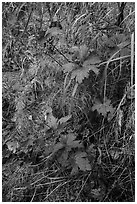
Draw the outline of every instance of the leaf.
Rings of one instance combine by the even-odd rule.
[[[46,121],[46,123],[48,126],[49,127],[55,129],[57,128],[57,118],[56,118],[51,114],[53,113],[48,113],[47,117],[45,117]],[[45,116],[46,116],[46,115],[45,114]]]
[[[79,51],[80,59],[81,61],[84,60],[85,56],[86,57],[88,53],[88,47],[85,45],[81,45]]]
[[[70,145],[73,143],[76,138],[76,135],[73,133],[69,133],[68,135],[67,144]]]
[[[105,189],[104,189],[100,187],[99,188],[93,189],[91,190],[91,194],[93,198],[99,200],[97,201],[101,201],[103,198],[105,194]]]
[[[121,151],[120,153],[119,149],[118,149],[114,148],[116,149],[111,149],[109,152],[109,153],[111,156],[113,160],[115,160],[119,159],[120,155],[121,157]]]
[[[79,140],[76,141],[76,139],[75,141],[76,137],[73,133],[69,133],[71,134],[65,135],[60,136],[60,141],[58,145],[58,143],[56,144],[54,152],[56,152],[56,148],[57,150],[57,151],[62,148],[64,147],[66,149],[64,150],[68,152],[72,150],[72,148],[79,148],[83,147],[83,146]]]
[[[40,58],[40,65],[42,69],[45,68],[45,67],[47,60],[46,60],[42,58]]]
[[[130,46],[130,41],[127,40],[127,41],[122,42],[116,46],[118,46],[120,48],[118,49],[122,49],[128,46],[129,44]]]
[[[89,74],[89,71],[92,70],[97,76],[99,72],[99,70],[96,66],[96,63],[97,65],[100,61],[99,57],[96,55],[91,55],[93,56],[89,56],[91,57],[83,63],[83,66],[73,70],[71,75],[71,79],[77,78],[76,79],[76,80],[80,85],[84,79],[84,78],[88,78]]]
[[[82,147],[81,141],[79,140],[74,140],[76,139],[76,135],[73,133],[69,133],[71,134],[68,134],[67,142],[67,146],[71,147],[72,148]]]
[[[52,36],[56,36],[57,35],[62,34],[62,30],[56,27],[54,27],[50,28],[47,32],[46,35],[49,34]]]
[[[57,152],[64,147],[63,143],[59,142],[56,144],[55,145],[53,149],[53,153],[52,151],[53,154]]]
[[[76,76],[76,80],[80,85],[84,79],[84,78],[88,78],[89,74],[88,71],[89,73],[89,69],[83,69],[83,66],[82,68],[74,70],[71,75],[71,79],[74,79]]]
[[[78,83],[76,83],[73,90],[72,95],[73,98],[76,92],[78,87]]]
[[[82,143],[80,142],[82,141],[76,140],[76,135],[74,133],[70,133],[67,135],[63,135],[60,137],[60,141],[64,146],[67,150],[67,151],[71,151],[72,148],[79,148],[83,147]]]
[[[14,152],[12,153],[15,153],[17,149],[18,147],[19,149],[19,143],[16,141],[9,141],[6,143],[9,150],[12,151]]]
[[[107,120],[110,121],[112,120],[110,119],[112,119],[114,115],[114,111],[110,112],[109,112],[107,116]]]
[[[48,114],[52,114],[52,108],[50,106],[46,108],[45,115]]]
[[[52,82],[50,78],[48,78],[44,80],[44,84],[48,87],[51,88],[52,87],[52,83],[50,82]]]
[[[72,47],[69,51],[73,54],[72,57],[73,62],[74,61],[78,60],[82,62],[83,62],[86,57],[87,57],[88,53],[88,47],[85,45],[81,45],[80,47],[76,46]]]
[[[78,167],[75,163],[71,171],[71,175],[76,175],[78,172]]]
[[[89,65],[85,66],[87,69],[92,70],[97,76],[99,73],[99,69],[95,67],[97,66],[95,65]]]
[[[101,62],[101,61],[98,56],[94,54],[95,55],[91,55],[88,59],[89,60],[84,61],[83,66],[84,67],[85,67],[90,70],[92,70],[97,76],[99,72],[99,69],[95,66]]]
[[[58,122],[60,124],[65,123],[73,116],[71,115],[67,115],[69,116],[62,117]]]
[[[21,148],[20,146],[21,150],[22,151],[25,153],[28,153],[28,148],[34,145],[33,140],[34,142],[33,138],[30,138],[28,139],[22,143],[21,144]]]
[[[36,75],[38,71],[39,67],[36,63],[32,64],[31,63],[29,70],[28,68],[28,73],[31,77]]]
[[[67,143],[68,135],[61,135],[59,140],[60,140],[61,143],[64,144],[64,147]]]
[[[69,52],[74,53],[78,51],[79,51],[79,47],[78,46],[74,46],[70,48],[69,51]]]
[[[98,185],[95,185],[95,183],[93,183],[93,187],[92,187],[90,192],[92,197],[98,201],[100,201],[101,202],[106,194],[106,186],[104,182],[103,183],[102,179],[98,179]]]
[[[85,60],[84,64],[86,65],[84,66],[91,65],[95,65],[100,63],[101,61],[98,55],[94,53],[94,50],[89,56],[87,60]]]
[[[91,165],[92,167],[96,158],[96,156],[97,150],[95,145],[93,144],[91,144],[87,149],[86,151],[88,155],[88,159]]]
[[[66,72],[70,72],[75,68],[75,64],[73,63],[65,63],[67,64],[63,65],[63,70],[66,74]]]
[[[69,162],[68,160],[68,156],[69,152],[65,150],[64,150],[61,155],[58,159],[58,161],[61,165],[65,167],[68,166]]]
[[[24,104],[23,99],[22,99],[18,101],[17,100],[16,109],[18,111],[23,110],[25,107],[25,102]]]
[[[12,25],[11,26],[15,25],[15,24],[17,21],[17,17],[16,12],[14,12],[9,16],[8,21],[8,23]]]
[[[106,114],[110,112],[112,116],[112,114],[113,114],[115,109],[112,107],[111,102],[110,100],[106,99],[106,100],[103,104],[99,101],[96,101],[92,108],[92,112],[93,111],[97,110],[99,114],[101,114],[105,117],[108,115]]]
[[[76,154],[75,157],[76,163],[80,169],[80,170],[84,171],[91,170],[91,166],[87,157],[87,156],[86,152],[80,152]]]
[[[122,110],[120,108],[117,112],[117,119],[118,127],[121,133],[122,122],[123,116],[124,115]]]
[[[111,38],[110,40],[109,37],[106,43],[106,45],[110,48],[115,48],[117,46],[115,41],[113,41],[115,40]]]

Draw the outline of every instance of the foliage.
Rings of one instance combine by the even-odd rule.
[[[130,2],[125,3],[107,2],[13,2],[3,2],[2,8],[2,121],[3,165],[3,201],[18,202],[39,202],[72,201],[86,202],[107,201],[121,202],[134,201],[134,155],[135,121],[134,60],[134,3]]]
[[[85,45],[83,45],[79,47],[79,48],[75,46],[76,47],[72,47],[72,49],[74,52],[72,56],[71,55],[71,60],[75,61],[73,62],[75,63],[68,63],[63,66],[64,72],[71,72],[71,79],[72,79],[76,78],[76,80],[79,84],[82,83],[82,82],[85,77],[88,78],[89,74],[90,69],[91,70],[97,75],[98,75],[99,71],[97,67],[96,67],[99,62],[100,62],[99,57],[94,54],[93,51],[89,54],[88,47]]]
[[[97,110],[100,115],[101,113],[104,117],[105,119],[107,116],[108,121],[109,120],[113,117],[114,113],[115,108],[114,110],[113,106],[112,108],[111,101],[107,99],[105,99],[104,103],[102,103],[99,101],[95,101],[95,103],[92,107],[92,108],[93,111]]]
[[[87,153],[81,150],[84,150],[83,146],[81,142],[82,141],[76,140],[76,137],[74,133],[70,133],[67,135],[63,135],[60,139],[60,141],[56,144],[55,144],[53,152],[54,154],[58,152],[59,150],[63,149],[63,151],[61,155],[58,159],[59,163],[63,166],[67,167],[72,168],[71,174],[77,173],[78,172],[78,168],[83,171],[91,170],[91,166],[87,157]],[[79,149],[76,151],[74,150]]]

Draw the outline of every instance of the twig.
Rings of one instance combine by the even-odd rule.
[[[52,192],[47,195],[43,201],[47,201],[45,200],[55,191],[61,186],[62,186],[68,183],[69,182],[71,181],[67,181],[65,182],[62,184],[63,183],[60,184],[55,188],[54,189]]]
[[[114,61],[112,60],[115,55],[119,53],[121,49],[119,50],[113,54],[107,62],[106,66],[104,70],[104,75],[103,73],[104,77],[103,75],[104,79],[103,82],[104,80],[104,91],[103,98],[105,99],[103,99],[105,103],[106,90],[107,82],[107,70],[110,63],[110,62]],[[119,57],[119,60],[121,60],[121,57]],[[115,58],[115,60],[116,60],[116,59]],[[103,87],[103,86],[102,85],[102,87]]]
[[[28,19],[23,32],[20,38],[22,38],[27,29],[29,23],[32,13],[33,9],[32,8],[28,17]]]
[[[57,49],[55,45],[51,45],[65,58],[68,62],[72,62],[61,52],[58,48]]]
[[[131,87],[133,86],[133,79],[134,65],[134,33],[132,33],[131,36]],[[131,89],[131,96],[132,96],[133,90],[132,87]],[[131,98],[132,101],[132,97]]]
[[[126,55],[128,56],[124,56],[113,59],[109,60],[109,64],[111,62],[114,62],[122,59],[129,58],[132,56],[130,55]],[[98,66],[104,65],[108,63],[108,61],[107,61],[100,63]]]
[[[76,202],[78,198],[84,187],[86,183],[92,172],[90,172],[85,181],[83,185],[76,198],[75,201]]]
[[[46,54],[49,55],[55,62],[56,60],[56,63],[60,65],[62,68],[62,65],[53,57],[48,53]]]
[[[35,188],[34,193],[30,202],[33,202],[33,200],[36,194],[36,189],[38,188]]]
[[[108,192],[106,196],[105,197],[102,202],[106,202],[105,201],[108,197],[111,192],[115,187],[117,183],[117,181],[118,183],[122,175],[127,168],[126,166],[125,170],[124,168],[121,174],[120,174],[117,180],[115,180]]]

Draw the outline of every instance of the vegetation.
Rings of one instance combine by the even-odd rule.
[[[135,195],[135,150],[134,146],[135,130],[135,103],[134,50],[135,6],[133,2],[123,3],[73,2],[54,3],[50,2],[37,3],[25,2],[3,2],[2,7],[2,51],[2,127],[3,167],[2,171],[3,185],[3,201],[8,202],[71,202],[75,201],[102,202],[133,202]]]

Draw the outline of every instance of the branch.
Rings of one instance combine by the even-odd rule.
[[[27,22],[23,32],[20,38],[22,38],[27,29],[29,23],[32,13],[33,9],[31,8],[30,14],[29,14]]]

